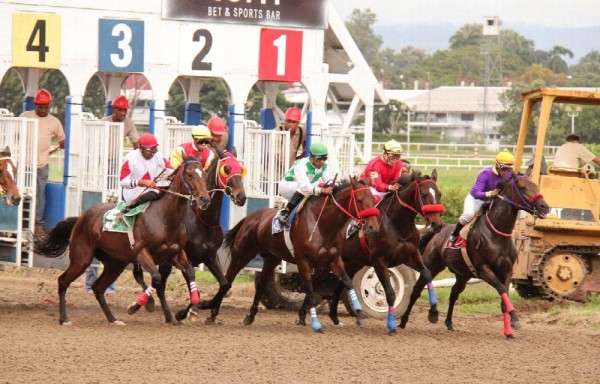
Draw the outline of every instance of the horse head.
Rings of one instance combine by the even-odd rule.
[[[210,203],[210,197],[208,192],[207,183],[208,177],[201,164],[195,157],[186,157],[185,161],[179,168],[177,176],[171,186],[171,188],[178,188],[180,193],[191,195],[193,200],[199,209],[204,210],[207,208]]]
[[[242,178],[246,175],[247,171],[245,167],[241,165],[235,156],[229,151],[222,152],[219,148],[215,148],[219,158],[218,164],[215,170],[216,187],[223,190],[226,195],[229,196],[233,203],[239,206],[243,206],[246,201],[246,196]]]
[[[402,176],[397,182],[401,185],[406,185],[402,190],[410,191],[410,187],[414,187],[414,196],[412,200],[404,202],[400,196],[400,191],[396,191],[396,198],[402,206],[420,215],[424,218],[427,225],[431,225],[433,232],[439,232],[443,225],[441,217],[446,208],[440,203],[441,193],[437,186],[437,171],[433,169],[431,176],[425,175],[421,175],[421,171],[413,171],[411,176]]]
[[[353,176],[349,178],[349,188],[342,191],[348,190],[350,196],[348,198],[348,206],[347,210],[350,216],[357,220],[359,224],[363,226],[366,235],[377,235],[379,232],[379,222],[378,218],[379,214],[379,210],[375,206],[375,199],[372,194],[368,185],[364,180],[359,180]]]
[[[531,214],[535,217],[545,218],[549,212],[550,208],[540,193],[537,185],[527,176],[519,174],[513,171],[512,177],[506,181],[498,185],[499,193],[498,197],[514,207],[525,211]]]
[[[5,198],[8,204],[15,206],[19,204],[21,199],[15,179],[17,170],[11,159],[11,154],[10,149],[7,145],[0,153],[0,197]]]

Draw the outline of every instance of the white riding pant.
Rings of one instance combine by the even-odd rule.
[[[460,224],[464,225],[471,221],[484,202],[483,200],[476,199],[469,193],[466,197],[464,201],[464,206],[462,215],[460,216],[458,220]]]
[[[298,188],[298,183],[295,181],[280,180],[279,185],[279,194],[283,197],[289,201]]]

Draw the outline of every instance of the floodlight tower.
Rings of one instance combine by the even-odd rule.
[[[501,56],[499,32],[499,27],[501,23],[500,19],[496,16],[484,17],[483,30],[483,35],[481,53],[484,57],[484,78],[483,117],[482,132],[484,143],[487,142],[486,132],[487,112],[488,86],[501,86],[503,81],[501,60]]]

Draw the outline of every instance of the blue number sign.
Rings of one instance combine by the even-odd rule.
[[[135,20],[99,19],[99,60],[98,67],[99,71],[118,72],[144,72],[144,21]]]

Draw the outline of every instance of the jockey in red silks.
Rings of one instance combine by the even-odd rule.
[[[173,172],[173,168],[169,162],[162,154],[158,152],[158,143],[155,136],[149,133],[144,133],[139,140],[139,148],[128,153],[121,168],[120,182],[123,200],[128,203],[128,209],[148,201],[157,200],[160,196],[158,190],[156,190],[157,184],[156,178],[161,174],[167,176]]]
[[[385,143],[383,154],[371,160],[367,165],[360,178],[367,181],[371,187],[371,191],[377,202],[381,200],[385,194],[399,190],[400,185],[396,182],[401,174],[407,170],[401,160],[401,156],[403,151],[402,145],[393,139]]]
[[[211,142],[212,138],[210,129],[202,124],[193,128],[192,135],[193,142],[187,142],[182,144],[175,148],[169,159],[170,164],[173,168],[177,168],[184,163],[185,156],[193,156],[199,160],[206,171],[215,157],[214,153],[208,146]]]

